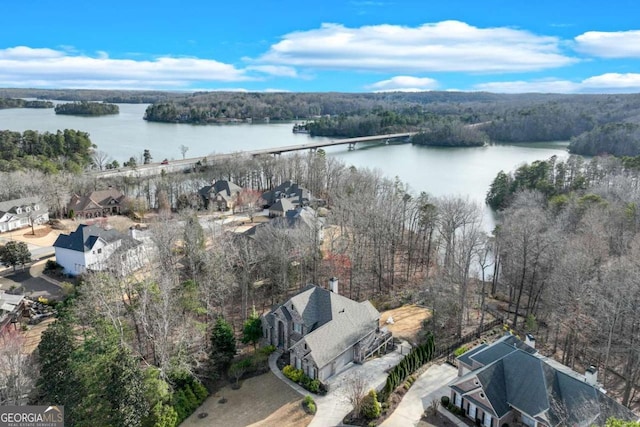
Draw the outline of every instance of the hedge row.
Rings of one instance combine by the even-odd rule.
[[[413,348],[401,361],[401,362],[392,369],[389,374],[384,388],[381,394],[385,401],[395,389],[400,385],[414,372],[432,359],[435,347],[433,334],[429,333],[425,343]]]

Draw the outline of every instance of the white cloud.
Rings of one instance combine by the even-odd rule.
[[[568,65],[577,60],[564,55],[560,50],[560,41],[557,37],[541,36],[525,31],[502,27],[496,28],[478,28],[459,21],[443,21],[436,23],[428,23],[418,27],[408,27],[393,25],[379,25],[348,28],[339,24],[323,24],[320,28],[287,34],[258,60],[263,63],[315,68],[379,71],[392,72],[399,71],[422,72],[431,71],[508,72],[540,70]]]
[[[295,70],[280,66],[261,66],[250,69],[241,69],[229,64],[210,59],[171,57],[161,57],[146,60],[110,58],[106,52],[99,51],[95,57],[46,48],[33,48],[25,46],[0,49],[0,81],[4,87],[36,87],[155,88],[178,89],[187,88],[195,83],[218,82],[238,82],[263,79],[265,74],[294,76]]]
[[[299,76],[295,68],[287,66],[273,65],[253,65],[247,67],[247,70],[253,70],[257,71],[274,76],[289,77],[295,78]]]
[[[395,76],[390,79],[379,81],[368,86],[367,89],[369,89],[380,92],[385,91],[396,91],[415,92],[419,91],[432,90],[438,88],[438,82],[432,78],[422,77],[424,78],[408,76]]]
[[[598,76],[594,76],[586,79],[581,83],[586,86],[595,89],[601,88],[604,89],[612,89],[634,91],[640,91],[640,73],[628,73],[624,74],[616,73],[607,73]]]
[[[589,77],[579,82],[557,79],[558,80],[547,79],[543,80],[523,81],[494,82],[478,84],[474,86],[474,90],[502,93],[601,93],[628,92],[635,92],[640,91],[640,74],[634,73],[623,74],[613,73],[607,73],[601,75]]]
[[[640,58],[640,30],[633,30],[631,31],[607,32],[590,31],[575,37],[576,50],[594,56],[606,58]]]
[[[548,80],[521,81],[491,82],[478,84],[474,86],[475,90],[499,93],[573,93],[578,91],[579,84],[565,80]]]

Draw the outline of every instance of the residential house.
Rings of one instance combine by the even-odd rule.
[[[0,290],[0,337],[10,330],[10,325],[14,324],[14,329],[18,329],[16,325],[23,312],[25,305],[25,299],[24,295],[17,295],[5,293],[5,290]]]
[[[310,191],[302,187],[290,180],[288,180],[273,189],[262,194],[263,207],[269,208],[280,200],[286,199],[295,207],[308,206],[312,197]]]
[[[237,203],[242,188],[234,183],[226,180],[213,181],[213,184],[202,188],[198,192],[202,199],[205,209],[214,209],[220,211],[233,210]]]
[[[67,206],[67,214],[70,215],[72,211],[75,217],[84,218],[92,218],[110,215],[118,215],[126,212],[126,205],[127,197],[120,191],[111,187],[105,190],[94,191],[86,195],[73,194]]]
[[[46,223],[49,219],[49,214],[47,208],[40,201],[39,197],[24,198],[0,202],[0,232],[10,231],[29,226],[33,223],[35,225]]]
[[[284,303],[276,307],[264,316],[263,331],[266,342],[276,346],[289,354],[291,365],[302,370],[311,378],[324,381],[352,362],[360,363],[376,351],[384,351],[392,344],[392,335],[384,329],[379,328],[380,314],[369,301],[357,302],[338,294],[338,280],[334,278],[330,281],[330,290],[314,285],[310,285]]]
[[[604,425],[609,416],[624,420],[638,420],[637,416],[607,395],[597,386],[597,371],[593,367],[583,376],[551,359],[542,356],[534,349],[535,341],[528,339],[528,345],[512,335],[508,334],[490,345],[482,344],[458,357],[459,377],[450,384],[452,402],[464,411],[465,415],[485,427],[519,426],[523,425],[531,427],[584,426]]]
[[[273,218],[276,217],[284,217],[287,212],[295,209],[294,204],[290,200],[285,198],[286,199],[280,199],[270,206],[268,210],[269,213],[269,217]]]
[[[107,230],[94,225],[80,224],[76,230],[68,235],[62,233],[54,243],[56,262],[62,266],[65,274],[76,275],[91,271],[111,270],[119,274],[125,275],[142,267],[144,263],[144,247],[140,241],[112,229]]]

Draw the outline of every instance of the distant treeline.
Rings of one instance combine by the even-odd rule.
[[[569,148],[573,154],[612,154],[639,155],[640,149],[635,143],[620,142],[621,133],[630,141],[634,140],[634,132],[612,132],[610,127],[626,129],[626,123],[640,123],[640,95],[584,95],[459,93],[441,92],[358,94],[334,93],[216,93],[196,93],[148,107],[145,120],[181,123],[196,123],[203,124],[252,119],[291,120],[299,119],[312,120],[308,127],[312,135],[335,137],[352,137],[394,132],[428,129],[436,116],[444,120],[441,127],[417,138],[416,142],[432,145],[479,145],[480,141],[505,142],[538,142],[576,139]],[[480,131],[461,132],[463,128],[453,123],[468,124],[485,123]],[[441,142],[435,140],[440,134],[444,137]]]
[[[95,116],[117,114],[119,113],[119,108],[117,105],[113,104],[98,102],[79,101],[71,103],[59,104],[55,107],[55,114],[72,115]]]
[[[480,92],[354,93],[265,93],[209,92],[183,93],[151,91],[46,90],[0,89],[0,96],[121,102],[155,102],[146,109],[144,119],[151,121],[198,124],[272,120],[310,120],[309,129],[312,135],[339,137],[367,136],[378,133],[412,131],[430,129],[430,133],[415,140],[433,145],[440,131],[445,136],[439,145],[478,145],[478,138],[492,142],[527,142],[571,140],[570,151],[577,154],[591,155],[595,154],[640,155],[637,133],[631,125],[640,124],[640,94],[578,95],[546,94],[496,94]],[[447,125],[437,131],[430,128],[435,116],[446,123],[475,124],[483,123],[482,133],[471,137],[458,134],[458,127]]]
[[[54,104],[50,101],[34,100],[27,100],[16,98],[0,98],[0,109],[21,108],[53,108]]]
[[[41,99],[71,101],[99,101],[115,103],[149,103],[160,102],[184,96],[185,93],[156,91],[146,90],[142,91],[128,90],[104,90],[82,89],[26,89],[9,88],[5,89],[0,89],[0,97],[17,98],[36,98]]]
[[[68,171],[74,173],[80,173],[92,163],[92,154],[95,147],[90,141],[88,133],[69,129],[59,130],[55,133],[46,132],[42,133],[31,130],[24,131],[23,133],[6,130],[0,131],[0,171],[11,171],[27,169],[34,169],[49,173],[55,173],[59,171]]]

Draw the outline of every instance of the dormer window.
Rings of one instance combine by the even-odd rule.
[[[34,210],[37,211],[41,208],[38,207],[40,206],[36,204],[35,206],[34,204]]]
[[[16,214],[18,214],[22,213],[22,208],[18,207],[16,209]]]
[[[31,208],[27,206],[26,209],[26,211],[27,213],[31,211]]]

